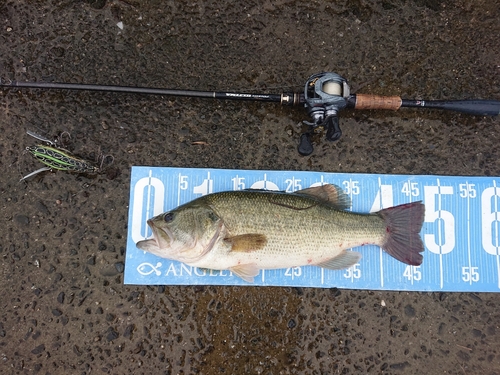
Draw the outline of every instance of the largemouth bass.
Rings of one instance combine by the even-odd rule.
[[[273,269],[312,265],[336,270],[351,267],[360,260],[361,254],[347,249],[368,244],[378,245],[394,258],[409,265],[421,265],[424,247],[419,233],[423,223],[425,206],[420,202],[408,203],[368,214],[347,212],[351,204],[350,199],[339,186],[324,185],[291,193],[257,190],[228,191],[206,195],[148,220],[154,238],[138,242],[137,247],[161,257],[179,261],[195,267],[230,271],[249,282],[263,269]]]

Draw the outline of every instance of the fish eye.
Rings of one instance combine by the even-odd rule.
[[[168,212],[164,214],[163,219],[166,223],[168,223],[172,221],[174,217],[174,214],[172,212]]]

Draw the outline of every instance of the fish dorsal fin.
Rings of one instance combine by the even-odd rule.
[[[225,238],[224,240],[231,245],[231,251],[236,252],[250,252],[262,249],[267,243],[267,238],[265,235],[256,233],[249,233]]]
[[[351,200],[349,196],[344,192],[342,188],[336,185],[332,184],[326,184],[320,186],[312,187],[296,191],[295,194],[304,195],[312,197],[316,199],[334,206],[340,209],[347,209],[351,207]]]
[[[345,250],[335,257],[322,262],[316,264],[317,266],[328,269],[334,270],[338,270],[348,268],[359,262],[361,258],[361,254],[359,252],[351,251],[345,251]]]
[[[254,277],[258,275],[260,271],[260,269],[254,264],[245,264],[229,268],[229,270],[239,277],[246,281],[250,283],[254,283]]]

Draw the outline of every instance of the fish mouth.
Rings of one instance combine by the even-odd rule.
[[[161,248],[170,247],[170,245],[173,241],[173,235],[171,231],[167,228],[160,228],[155,225],[153,219],[150,219],[146,221],[153,233],[153,237],[156,242],[158,247]],[[164,234],[166,234],[168,238],[168,240],[167,241]]]

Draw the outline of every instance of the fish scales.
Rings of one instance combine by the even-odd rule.
[[[288,256],[282,267],[290,267],[298,265],[299,260],[290,256],[295,256],[301,259],[314,257],[315,262],[331,258],[343,249],[363,244],[368,242],[377,244],[381,242],[385,234],[385,225],[382,219],[376,215],[364,214],[357,214],[339,210],[332,205],[324,204],[315,199],[294,194],[254,191],[236,191],[210,195],[200,198],[200,202],[205,200],[223,220],[231,235],[239,235],[249,233],[263,233],[267,239],[267,243],[264,247],[253,252],[250,257],[260,253],[269,257],[278,256]],[[275,268],[273,263],[269,268]]]

